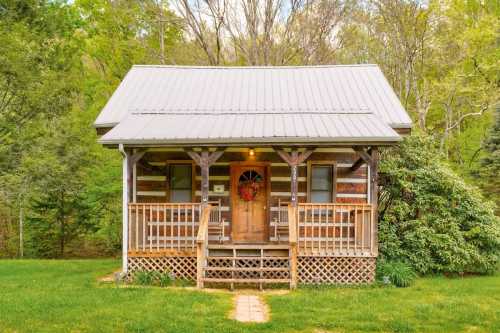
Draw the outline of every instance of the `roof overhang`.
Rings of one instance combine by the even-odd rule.
[[[105,145],[115,145],[122,144],[132,146],[174,146],[250,146],[255,145],[264,146],[287,145],[299,144],[303,146],[336,145],[352,145],[371,144],[388,145],[393,144],[401,140],[401,136],[390,127],[373,114],[364,113],[362,114],[225,114],[215,115],[193,114],[134,114],[130,115],[108,132],[102,136],[99,142]]]

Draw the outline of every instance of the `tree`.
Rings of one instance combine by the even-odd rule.
[[[30,207],[27,217],[27,226],[30,231],[31,247],[37,256],[64,256],[67,244],[79,234],[86,226],[87,220],[77,218],[85,209],[82,198],[87,170],[94,160],[91,155],[90,146],[81,143],[86,136],[83,132],[87,130],[73,113],[69,113],[63,117],[55,121],[47,123],[38,144],[28,151],[23,157],[21,164],[21,173],[32,178],[29,196]]]
[[[496,111],[495,123],[489,133],[489,135],[483,145],[486,155],[481,159],[480,163],[481,167],[477,173],[476,176],[483,188],[491,195],[491,199],[496,202],[496,209],[497,215],[500,215],[500,108],[498,105]]]
[[[168,52],[180,38],[179,22],[163,1],[82,1],[66,3],[61,1],[35,1],[3,2],[0,6],[0,136],[0,203],[0,226],[7,226],[0,233],[0,249],[3,253],[16,254],[13,244],[18,242],[18,215],[24,210],[26,217],[26,236],[27,255],[50,257],[71,254],[72,248],[79,246],[79,255],[87,253],[113,253],[119,245],[120,199],[121,188],[120,155],[99,146],[92,124],[97,114],[130,67],[136,63],[160,63],[173,61]],[[89,251],[92,246],[100,251]]]
[[[205,63],[212,65],[234,64],[255,65],[320,64],[334,61],[332,55],[342,42],[336,34],[346,19],[353,1],[297,0],[283,1],[276,0],[268,1],[230,1],[226,0],[206,1],[175,0],[173,4],[184,20],[187,34],[203,52]]]
[[[415,137],[407,137],[401,145],[384,152],[380,165],[382,184],[380,195],[379,233],[380,250],[382,258],[408,261],[419,273],[444,272],[452,272],[456,273],[471,272],[479,273],[494,272],[499,261],[500,245],[500,218],[494,215],[492,203],[487,201],[476,188],[465,183],[444,163],[437,158],[439,155],[430,138]]]

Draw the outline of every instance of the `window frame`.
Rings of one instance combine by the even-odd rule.
[[[315,166],[332,166],[332,174],[331,203],[336,203],[336,194],[337,176],[337,161],[317,161],[311,160],[313,161],[307,161],[307,202],[312,203],[311,199],[312,185],[312,168]]]
[[[196,163],[192,160],[166,160],[167,178],[166,184],[167,188],[167,202],[171,203],[171,190],[172,192],[171,183],[171,166],[176,165],[191,165],[191,203],[195,203],[196,193]]]

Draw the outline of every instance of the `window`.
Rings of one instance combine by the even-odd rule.
[[[308,166],[308,201],[314,203],[330,203],[335,201],[335,166],[330,162],[310,162]]]
[[[192,190],[193,168],[192,164],[171,164],[170,167],[170,202],[192,202]]]

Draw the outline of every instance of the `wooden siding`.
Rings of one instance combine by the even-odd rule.
[[[227,222],[231,221],[230,202],[230,173],[229,168],[230,162],[241,161],[262,161],[271,162],[271,187],[270,191],[271,221],[273,220],[279,201],[287,203],[290,199],[290,170],[287,164],[270,148],[255,148],[255,156],[250,159],[247,148],[228,148],[221,157],[210,169],[210,188],[209,201],[221,201],[222,218]],[[143,157],[136,169],[135,200],[139,203],[160,203],[167,202],[168,192],[168,170],[166,166],[167,161],[192,161],[182,149],[174,148],[151,148]],[[349,169],[358,158],[357,154],[350,148],[319,148],[309,157],[307,161],[335,161],[337,166],[336,183],[336,203],[367,203],[369,196],[367,182],[368,170],[365,164],[354,172]],[[298,168],[298,202],[307,202],[307,164],[303,163]],[[196,166],[195,189],[194,202],[201,202],[201,175],[200,168]],[[214,185],[224,185],[224,193],[213,193]],[[230,228],[226,227],[225,233],[229,234]]]

